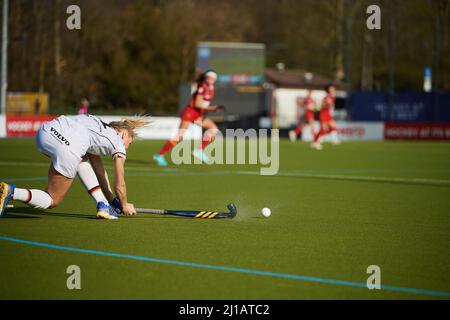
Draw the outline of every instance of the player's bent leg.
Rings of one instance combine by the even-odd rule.
[[[295,142],[297,139],[297,138],[301,133],[303,129],[304,125],[301,123],[299,124],[298,124],[296,128],[292,130],[289,131],[289,137],[291,142]]]
[[[206,119],[203,119],[201,124],[202,128],[206,130],[202,138],[202,141],[201,150],[204,150],[210,143],[214,141],[217,134],[218,134],[219,130],[215,122],[208,118],[204,118]]]
[[[207,130],[206,133],[206,135],[210,137],[213,141],[214,138],[217,134],[219,130],[215,122],[208,118],[204,118],[202,122],[202,127]]]
[[[315,135],[316,137],[317,132],[315,128],[315,125],[314,120],[310,120],[309,122],[308,120],[309,127],[310,125],[311,134],[314,140]]]
[[[330,133],[330,127],[329,122],[325,122],[321,123],[321,128],[322,132],[318,140],[319,143],[322,143],[324,137],[329,133]]]
[[[172,149],[180,142],[183,140],[184,134],[188,128],[191,122],[186,120],[182,120],[180,124],[179,131],[175,139],[171,139],[167,141],[163,147],[158,153],[153,156],[153,160],[160,166],[167,166],[168,164],[167,160],[165,159],[164,155]]]
[[[110,205],[103,192],[100,186],[96,175],[86,156],[79,165],[77,169],[77,173],[85,188],[93,199],[96,205],[97,213],[97,218],[108,219],[116,219],[119,213]]]
[[[201,149],[196,149],[193,151],[193,155],[199,159],[204,162],[209,162],[209,159],[207,155],[203,151],[210,143],[214,141],[217,134],[219,130],[217,126],[211,119],[207,118],[203,119],[203,120],[201,124],[204,129],[206,129],[206,131],[202,139]]]
[[[320,127],[320,131],[315,135],[313,143],[311,145],[312,148],[318,150],[322,150],[321,139],[326,133],[328,129],[328,124],[325,122],[321,122]]]
[[[43,210],[56,207],[61,201],[64,197],[64,195],[56,194],[59,198],[54,199],[49,192],[44,191],[35,189],[28,189],[18,188],[13,185],[9,185],[3,182],[0,185],[0,215],[6,212],[8,204],[11,200],[15,200],[20,201],[33,208]],[[68,187],[72,184],[71,180]],[[60,187],[64,189],[64,185]],[[65,177],[63,178],[70,180]],[[60,193],[62,191],[57,191]],[[67,187],[66,193],[68,189]]]
[[[67,177],[61,174],[56,170],[54,168],[51,164],[48,174],[48,186],[46,192],[51,198],[52,200],[51,208],[57,207],[61,203],[72,184],[73,179]]]
[[[53,164],[51,164],[49,171],[48,179],[49,185],[49,190],[45,191],[34,189],[28,189],[18,188],[13,185],[2,184],[0,196],[3,200],[0,202],[2,213],[5,212],[7,204],[10,200],[15,200],[20,201],[36,209],[46,209],[54,207],[60,203],[71,184],[72,180],[62,175],[54,169]],[[64,158],[65,153],[60,149],[58,149],[58,144],[54,143],[54,139],[47,132],[41,128],[38,132],[36,138],[36,142],[39,150],[46,155],[50,157],[64,168],[70,171],[77,159],[68,157]]]
[[[338,136],[336,128],[337,128],[336,123],[334,120],[331,120],[330,123],[330,128],[331,140],[334,145],[337,145],[341,143],[338,137]]]
[[[100,202],[109,203],[102,191],[99,182],[95,173],[92,167],[87,158],[83,158],[82,162],[79,165],[77,169],[77,174],[85,188],[96,204]]]

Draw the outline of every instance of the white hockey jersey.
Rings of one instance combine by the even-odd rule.
[[[90,115],[78,115],[76,116],[61,116],[43,125],[43,129],[51,134],[58,140],[66,145],[69,151],[80,157],[82,157],[88,153],[100,156],[110,156],[114,158],[118,156],[126,159],[126,150],[123,142],[116,130],[96,116]]]

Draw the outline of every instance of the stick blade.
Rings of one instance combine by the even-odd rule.
[[[229,211],[230,212],[222,212],[212,218],[213,219],[233,219],[237,214],[237,209],[236,205],[231,203],[227,207]]]
[[[237,208],[235,204],[232,203],[227,206],[228,210],[229,208],[230,217],[233,218],[237,215]]]

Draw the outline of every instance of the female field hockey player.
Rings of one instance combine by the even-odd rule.
[[[178,134],[174,139],[168,140],[159,152],[153,156],[153,158],[159,166],[167,166],[168,164],[164,156],[168,152],[183,139],[183,135],[191,123],[196,124],[207,130],[202,139],[201,148],[193,150],[193,155],[204,162],[209,161],[206,155],[203,151],[208,144],[213,141],[218,131],[218,127],[211,119],[204,117],[204,112],[217,111],[224,108],[221,106],[211,106],[211,102],[213,99],[215,90],[214,85],[217,79],[217,75],[213,70],[208,70],[201,75],[197,82],[197,89],[192,95],[189,103],[183,111],[181,115],[181,121]]]
[[[312,91],[308,89],[307,97],[301,101],[299,106],[302,110],[299,112],[305,114],[303,115],[304,119],[300,119],[299,123],[294,130],[289,131],[289,136],[291,141],[294,142],[300,134],[305,126],[309,125],[311,132],[313,138],[316,134],[314,123],[314,111],[316,108],[316,103],[312,96]]]
[[[335,145],[340,143],[337,136],[336,127],[336,123],[332,115],[334,108],[336,98],[335,97],[335,92],[336,90],[334,85],[328,85],[324,88],[327,94],[322,101],[321,109],[319,115],[320,127],[320,131],[314,136],[314,140],[311,147],[320,151],[322,148],[320,141],[323,136],[327,134],[332,134],[332,141]]]
[[[126,157],[126,151],[135,138],[136,134],[135,129],[145,126],[150,122],[148,118],[143,117],[127,118],[107,124],[96,117],[91,115],[80,115],[76,116],[61,116],[42,125],[36,136],[38,150],[52,159],[48,174],[48,186],[45,191],[33,189],[25,189],[1,182],[0,187],[0,216],[6,211],[9,201],[18,200],[34,208],[43,209],[53,208],[59,205],[72,184],[74,178],[78,174],[86,188],[97,203],[97,217],[103,219],[117,219],[117,214],[121,212],[126,215],[135,215],[136,211],[133,204],[128,202],[125,180],[125,172],[124,165]],[[108,156],[112,157],[114,165],[116,199],[110,188],[109,181],[101,157]]]

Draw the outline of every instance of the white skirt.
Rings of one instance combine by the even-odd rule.
[[[39,151],[52,159],[52,164],[55,170],[67,178],[74,179],[77,174],[77,169],[82,159],[79,152],[73,152],[78,150],[78,144],[74,135],[67,132],[61,132],[61,128],[55,120],[43,125],[38,131],[36,137],[36,143]]]

